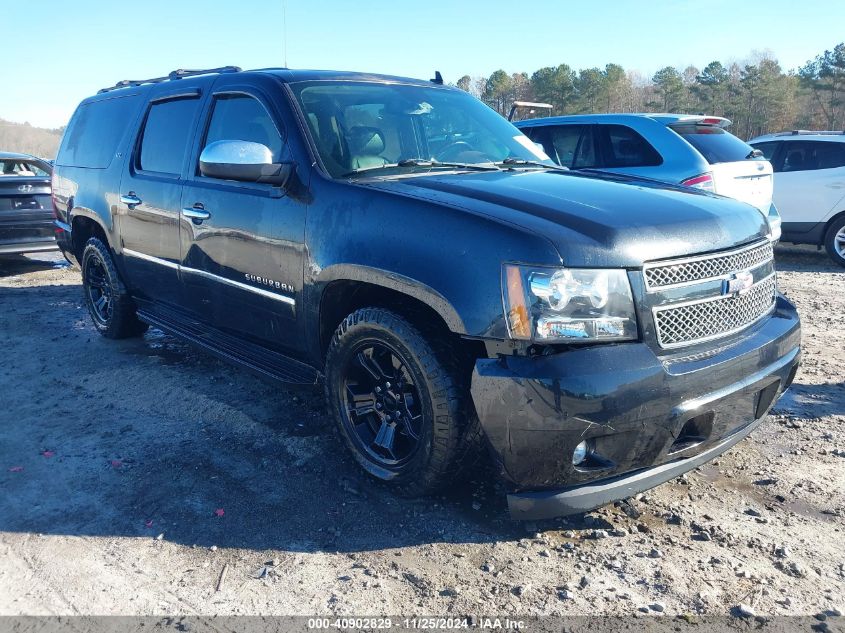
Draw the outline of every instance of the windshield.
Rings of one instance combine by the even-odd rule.
[[[291,88],[307,120],[309,132],[325,167],[333,177],[347,177],[360,173],[393,173],[402,174],[423,169],[458,168],[462,165],[479,167],[508,161],[542,162],[554,166],[542,150],[497,113],[463,91],[432,86],[340,81],[293,82]]]
[[[709,164],[742,161],[748,159],[763,159],[763,157],[751,156],[754,148],[722,128],[706,125],[675,125],[670,127],[680,135],[702,154]]]

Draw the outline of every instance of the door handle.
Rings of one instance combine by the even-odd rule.
[[[182,215],[187,218],[191,219],[195,224],[199,224],[206,219],[210,218],[211,214],[207,211],[201,208],[197,207],[191,207],[187,208],[182,208]]]
[[[128,194],[122,195],[120,197],[120,202],[128,206],[130,210],[134,209],[138,205],[142,203],[142,201],[135,193],[130,191]]]

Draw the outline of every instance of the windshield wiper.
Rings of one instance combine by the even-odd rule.
[[[557,165],[544,163],[544,162],[511,157],[503,160],[497,165],[514,166],[534,166],[559,171],[571,171],[568,167]]]
[[[443,162],[435,160],[423,159],[414,159],[402,159],[396,163],[389,163],[384,165],[362,168],[345,173],[340,177],[349,177],[367,172],[375,171],[384,169],[410,167],[441,167],[461,169],[476,171],[500,171],[500,168],[491,163],[486,164],[482,164],[451,162]]]
[[[444,162],[432,159],[422,159],[414,158],[401,160],[396,164],[401,167],[409,166],[430,167],[448,167],[472,170],[481,171],[500,171],[493,163],[472,163],[450,162]]]

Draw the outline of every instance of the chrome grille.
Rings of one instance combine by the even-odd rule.
[[[658,342],[663,348],[668,348],[686,345],[728,335],[743,329],[769,312],[773,307],[776,297],[776,276],[772,274],[754,285],[744,294],[717,297],[688,303],[671,305],[654,309],[654,313]]]
[[[718,278],[740,270],[749,270],[773,259],[773,248],[771,242],[767,241],[736,250],[663,263],[646,264],[644,271],[647,288],[652,289],[659,289]]]

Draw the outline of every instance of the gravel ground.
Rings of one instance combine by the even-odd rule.
[[[758,614],[839,614],[845,604],[845,273],[813,248],[780,247],[777,254],[782,289],[798,306],[804,321],[804,362],[794,385],[761,428],[717,461],[645,494],[627,506],[608,507],[573,520],[523,524],[508,520],[501,494],[484,474],[438,499],[401,500],[363,479],[332,435],[319,393],[279,389],[152,329],[142,340],[108,341],[95,334],[82,304],[79,275],[54,255],[0,260],[0,395],[0,614],[504,614],[736,614],[747,608]]]

